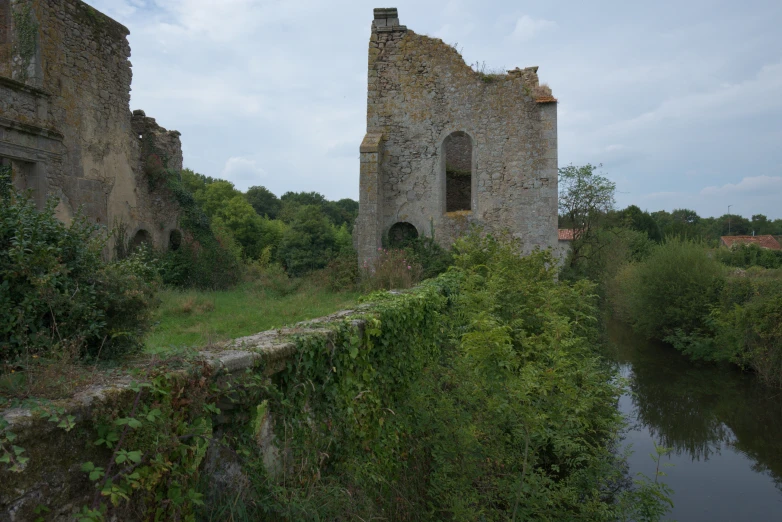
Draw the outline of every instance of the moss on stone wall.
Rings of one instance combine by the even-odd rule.
[[[28,79],[28,69],[36,55],[38,48],[38,29],[39,25],[29,4],[15,5],[12,13],[14,28],[14,54],[19,57],[20,62],[19,75],[19,79],[24,82]]]

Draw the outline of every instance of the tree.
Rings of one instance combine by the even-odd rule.
[[[335,230],[319,206],[315,205],[306,205],[299,207],[289,228],[284,232],[278,251],[278,257],[292,276],[300,276],[313,270],[324,268],[336,252],[338,248]]]
[[[266,216],[270,219],[276,219],[281,209],[281,202],[279,198],[265,187],[261,186],[254,186],[249,188],[245,195],[246,199],[259,215]]]
[[[305,206],[317,206],[323,213],[328,203],[326,199],[322,194],[315,192],[296,192],[288,191],[282,195],[280,199],[282,206],[278,217],[287,223],[293,222],[296,218],[299,208]]]
[[[182,183],[193,195],[200,190],[204,190],[206,186],[217,181],[215,178],[203,175],[186,168],[182,170],[180,174]]]
[[[193,193],[194,197],[209,217],[213,217],[223,212],[228,202],[234,198],[242,196],[241,192],[237,190],[231,182],[223,180],[218,180]]]
[[[658,242],[662,241],[662,235],[659,226],[653,217],[647,212],[641,210],[637,205],[630,205],[625,209],[618,212],[619,221],[619,225],[637,231],[646,233],[649,239]]]
[[[572,243],[569,261],[570,267],[574,267],[588,254],[589,250],[600,247],[597,241],[597,230],[606,213],[613,209],[614,205],[615,184],[605,177],[595,173],[597,167],[590,164],[582,166],[571,165],[559,169],[559,214],[564,216],[574,230],[574,239]]]

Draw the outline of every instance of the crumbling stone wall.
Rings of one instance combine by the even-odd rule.
[[[177,228],[177,206],[163,190],[153,191],[145,180],[141,145],[135,131],[129,107],[131,78],[130,49],[127,39],[128,29],[79,0],[0,0],[0,24],[5,24],[5,31],[0,33],[0,157],[12,163],[15,186],[32,189],[36,201],[43,203],[48,195],[58,198],[57,217],[66,222],[70,221],[79,207],[92,221],[110,227],[122,221],[132,235],[146,229],[156,246],[166,246],[170,230]],[[173,159],[171,166],[181,167],[181,146],[177,133],[168,133],[156,125],[150,135],[158,139]]]
[[[429,235],[432,228],[439,243],[447,247],[473,223],[484,225],[489,230],[508,229],[523,242],[525,249],[555,247],[557,243],[557,152],[556,101],[548,90],[539,85],[536,67],[513,70],[504,75],[484,75],[470,68],[455,49],[440,40],[417,34],[400,24],[396,9],[376,9],[369,44],[367,118],[367,134],[361,146],[360,207],[355,240],[360,263],[374,259],[384,237],[395,223],[408,222],[415,226],[419,233]],[[452,169],[471,173],[468,184],[455,185],[446,172]],[[469,198],[469,203],[454,204],[462,210],[451,211],[450,199]]]

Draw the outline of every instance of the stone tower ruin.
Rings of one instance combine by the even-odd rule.
[[[557,246],[557,104],[548,87],[539,85],[536,67],[512,70],[504,74],[479,73],[466,64],[456,49],[440,40],[417,34],[400,24],[396,8],[374,10],[368,61],[367,131],[360,148],[360,206],[355,242],[360,264],[372,260],[385,240],[433,234],[438,243],[447,247],[473,223],[484,226],[488,231],[506,229],[521,240],[526,251]]]
[[[40,209],[48,197],[58,198],[57,218],[69,223],[79,207],[91,221],[110,227],[123,222],[131,243],[148,242],[160,248],[167,248],[171,234],[177,235],[178,206],[162,190],[154,190],[145,175],[150,159],[175,170],[182,169],[182,151],[178,132],[165,130],[141,111],[129,112],[131,69],[127,28],[79,0],[0,0],[0,165],[11,166],[14,186],[22,190],[29,190]]]

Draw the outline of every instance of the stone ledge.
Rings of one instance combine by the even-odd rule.
[[[64,135],[60,132],[54,129],[39,126],[31,124],[23,123],[3,117],[0,117],[0,127],[18,131],[27,134],[38,135],[50,139],[61,141],[64,139]]]
[[[361,305],[355,310],[344,310],[322,317],[297,323],[292,327],[266,331],[232,340],[198,352],[198,357],[207,363],[211,368],[223,370],[229,374],[250,370],[264,365],[264,375],[270,376],[284,369],[289,358],[296,353],[296,346],[291,337],[299,335],[319,335],[330,337],[329,324],[348,319],[369,308]],[[71,397],[50,402],[53,406],[66,408],[65,415],[74,415],[77,422],[88,418],[92,407],[107,400],[129,392],[132,379],[130,375],[123,375],[107,385],[94,385],[80,390]],[[30,408],[10,408],[0,412],[0,414],[14,430],[23,429],[31,425],[36,418]],[[350,320],[351,324],[363,332],[365,320],[358,318]],[[52,423],[44,423],[47,432],[58,428]],[[186,374],[186,370],[176,370],[175,374]]]
[[[0,76],[0,85],[7,87],[13,90],[24,92],[40,97],[49,98],[52,96],[49,92],[43,89],[31,86],[8,77]]]

